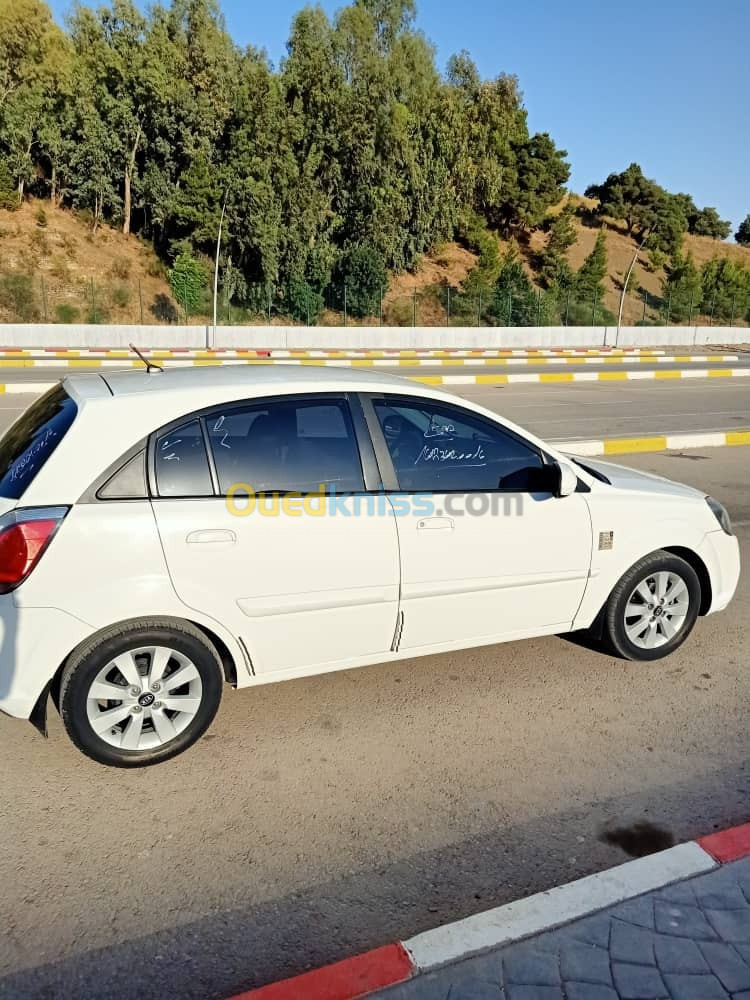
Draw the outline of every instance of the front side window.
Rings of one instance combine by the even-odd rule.
[[[321,485],[329,492],[340,493],[360,492],[365,489],[359,453],[348,405],[344,400],[321,399],[317,400],[285,400],[251,404],[241,407],[218,408],[204,419],[215,463],[220,492],[224,494],[238,483],[247,485],[256,493],[285,492],[317,492]]]
[[[466,492],[504,490],[518,492],[535,491],[543,480],[544,461],[538,451],[501,428],[478,416],[461,409],[424,399],[403,400],[384,398],[373,402],[402,490],[433,492]]]
[[[180,427],[158,436],[155,443],[154,460],[157,492],[160,497],[204,497],[213,495],[211,476],[200,422],[196,418]]]

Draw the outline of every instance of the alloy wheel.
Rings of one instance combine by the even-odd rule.
[[[624,611],[625,632],[629,641],[638,648],[651,650],[664,645],[678,636],[686,622],[690,605],[690,598],[687,582],[678,574],[671,571],[658,571],[644,578],[635,588],[629,598]]]
[[[96,735],[111,746],[125,751],[144,751],[156,749],[171,742],[190,725],[201,707],[203,687],[199,672],[193,662],[184,654],[165,646],[148,646],[125,651],[112,659],[97,673],[88,691],[86,708],[89,724]]]

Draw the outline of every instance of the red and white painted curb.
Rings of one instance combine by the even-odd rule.
[[[750,855],[750,827],[750,823],[698,839],[496,908],[313,971],[240,994],[235,1000],[355,1000],[437,968],[562,925],[608,907],[681,880],[711,871],[720,865]]]

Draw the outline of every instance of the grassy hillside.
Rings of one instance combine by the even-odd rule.
[[[165,322],[165,308],[184,322],[184,312],[174,301],[164,265],[141,240],[102,225],[94,233],[88,220],[32,199],[15,212],[0,211],[0,322],[19,321],[145,323]],[[423,257],[416,271],[393,276],[383,297],[382,313],[384,325],[412,325],[416,294],[417,324],[445,326],[450,302],[452,324],[477,324],[479,302],[460,293],[478,257],[458,243],[447,243]],[[608,263],[604,306],[616,315],[622,284],[636,245],[615,220],[609,220],[606,236]],[[578,269],[592,249],[601,224],[589,212],[593,203],[577,198],[580,207],[574,221],[576,241],[567,254],[571,268]],[[715,257],[729,256],[750,269],[750,248],[686,234],[683,249],[692,254],[698,266]],[[635,270],[639,288],[646,291],[646,318],[657,320],[664,270],[650,266],[648,255],[643,255]],[[533,262],[548,238],[538,230],[517,247],[528,276],[535,280]],[[221,305],[222,322],[265,322],[268,317],[233,307],[230,313]],[[644,300],[641,293],[626,300],[625,323],[642,322]],[[320,322],[333,326],[343,324],[341,312],[325,311]],[[188,321],[198,323],[209,321],[210,301],[203,308]],[[272,310],[272,323],[287,322],[287,318]],[[507,252],[508,244],[498,239],[499,254]],[[378,323],[378,316],[357,322]]]

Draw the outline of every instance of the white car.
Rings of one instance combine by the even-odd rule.
[[[72,375],[34,403],[0,440],[0,710],[46,729],[48,699],[52,699],[75,746],[102,764],[130,767],[156,763],[178,754],[201,736],[214,718],[225,683],[238,688],[370,664],[537,636],[587,629],[620,657],[651,661],[671,653],[687,638],[698,616],[725,609],[739,583],[739,551],[724,507],[693,488],[599,461],[573,459],[483,408],[427,386],[367,371],[271,365]]]

